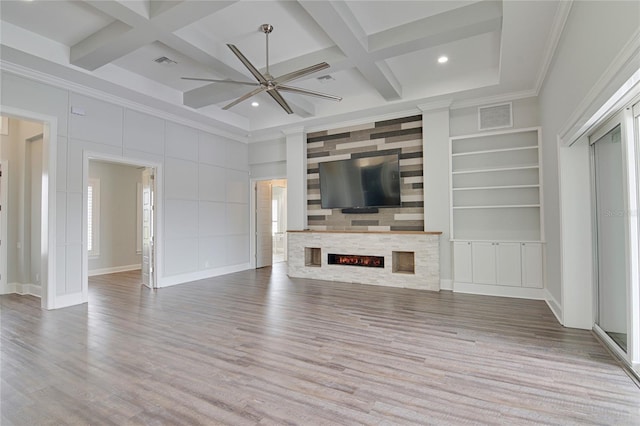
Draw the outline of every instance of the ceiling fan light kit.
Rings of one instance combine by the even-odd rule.
[[[233,84],[254,86],[255,88],[249,92],[221,108],[227,110],[236,105],[260,93],[265,92],[271,96],[289,115],[294,112],[279,92],[281,91],[336,101],[342,101],[341,97],[324,93],[287,85],[283,84],[331,67],[325,61],[302,69],[285,74],[275,78],[270,74],[269,67],[269,34],[273,31],[274,27],[269,24],[262,24],[259,29],[266,35],[266,72],[263,74],[245,57],[235,45],[231,44],[226,44],[229,48],[256,79],[258,83],[230,80],[225,80],[201,78],[181,77],[186,80],[214,82]]]

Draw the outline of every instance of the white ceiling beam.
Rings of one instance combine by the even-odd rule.
[[[460,40],[489,32],[500,31],[502,27],[502,3],[494,1],[483,1],[445,12],[373,34],[368,37],[367,44],[372,58],[377,61],[401,55]]]
[[[173,32],[228,6],[236,1],[198,1],[164,2],[151,8],[150,12],[155,14],[148,19],[130,8],[126,5],[114,0],[94,0],[86,2],[98,10],[114,18],[115,22],[71,47],[70,54],[70,62],[74,65],[90,70],[94,70],[134,51],[141,47],[157,40],[169,45],[174,44],[180,44]],[[200,51],[199,55],[200,60],[204,52]],[[222,65],[217,60],[216,65]],[[209,62],[214,58],[209,57]]]
[[[390,70],[374,60],[368,52],[368,41],[364,32],[345,3],[304,0],[299,3],[320,26],[327,29],[327,34],[352,62],[364,77],[378,92],[385,100],[396,100],[401,98],[402,87]]]

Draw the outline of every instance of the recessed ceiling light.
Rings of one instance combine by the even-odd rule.
[[[254,100],[251,104],[252,107],[258,107],[259,105],[259,103],[255,101]]]
[[[448,62],[448,57],[446,56],[440,56],[438,59],[438,63],[443,64],[447,62]]]

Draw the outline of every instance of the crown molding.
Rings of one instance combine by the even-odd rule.
[[[293,127],[282,129],[281,132],[283,134],[287,137],[301,134],[305,134],[305,127],[301,126],[296,126],[298,127]]]
[[[377,115],[368,116],[350,120],[338,121],[331,123],[332,124],[318,125],[307,128],[307,132],[311,133],[324,130],[330,130],[343,128],[356,126],[380,121],[391,120],[417,114],[421,112],[416,108],[409,109],[405,109],[401,111]]]
[[[507,93],[497,95],[463,100],[453,102],[450,108],[451,110],[482,106],[489,104],[496,104],[534,97],[538,97],[538,93],[533,89]]]
[[[48,74],[14,63],[0,59],[0,71],[7,72],[25,78],[79,94],[84,95],[117,105],[126,108],[151,115],[203,131],[244,143],[248,143],[248,137],[224,131],[218,128],[152,107],[117,96],[111,94],[107,92],[92,88],[61,78]]]
[[[613,107],[614,97],[622,98],[625,87],[635,85],[637,76],[640,71],[640,30],[639,28],[619,52],[582,100],[578,105],[558,134],[561,145],[566,146],[571,145],[599,120],[597,116],[603,117],[612,111],[602,111],[603,108]]]
[[[424,113],[426,112],[439,110],[446,109],[450,109],[452,104],[452,100],[443,100],[441,101],[432,102],[428,103],[418,104],[417,107],[420,111]]]
[[[542,56],[542,66],[539,68],[538,73],[534,87],[537,96],[540,92],[545,80],[556,50],[559,43],[573,3],[573,0],[567,0],[559,2],[557,11],[553,21],[551,31],[547,39],[544,52]]]

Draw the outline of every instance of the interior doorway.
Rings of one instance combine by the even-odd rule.
[[[128,280],[134,273],[136,283],[151,288],[157,288],[156,271],[156,200],[156,181],[159,166],[133,159],[121,158],[89,153],[85,154],[87,167],[84,186],[86,197],[83,209],[85,222],[84,231],[86,235],[85,270],[83,286],[88,290],[88,276],[92,277],[119,272],[128,272]]]
[[[46,167],[44,153],[44,126],[42,122],[18,118],[3,117],[2,136],[0,147],[1,168],[0,173],[0,195],[1,199],[0,216],[0,243],[2,260],[0,262],[0,294],[13,293],[40,297],[47,292],[44,288],[47,264],[43,262],[43,233],[47,232],[46,221],[47,216],[44,211],[43,192],[46,187],[43,182]]]
[[[287,222],[287,179],[271,179],[255,181],[255,198],[254,202],[255,210],[255,251],[256,268],[259,268],[287,261],[287,242],[286,238]]]

